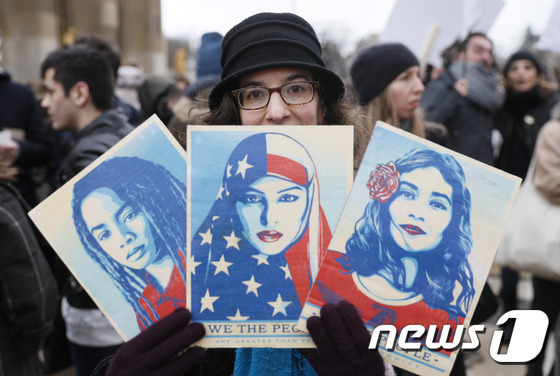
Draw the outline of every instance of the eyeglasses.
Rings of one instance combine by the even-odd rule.
[[[271,95],[275,92],[279,93],[283,101],[288,105],[303,105],[311,102],[314,98],[315,92],[319,87],[319,83],[312,81],[306,81],[287,84],[275,88],[259,87],[250,87],[233,90],[232,94],[236,99],[241,109],[248,110],[256,110],[264,108],[268,106]]]

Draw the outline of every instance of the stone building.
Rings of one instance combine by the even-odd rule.
[[[148,74],[166,74],[168,70],[166,46],[162,35],[161,18],[161,5],[159,0],[0,0],[0,30],[3,42],[1,65],[12,74],[14,81],[26,82],[39,79],[39,66],[48,53],[62,45],[72,43],[74,37],[89,34],[99,35],[113,43],[120,49],[123,59],[132,59],[138,62]]]

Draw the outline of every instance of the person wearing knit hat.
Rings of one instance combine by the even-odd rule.
[[[404,45],[399,43],[387,43],[370,46],[360,51],[354,61],[351,67],[351,75],[353,83],[357,96],[361,103],[366,103],[372,100],[384,90],[399,75],[411,67],[419,67],[419,62],[415,55]]]
[[[201,40],[201,44],[198,52],[197,65],[197,80],[209,76],[220,76],[222,71],[220,64],[220,49],[223,36],[217,32],[209,32],[202,35]]]
[[[511,55],[504,66],[503,73],[505,77],[506,94],[504,104],[496,116],[495,125],[501,136],[502,142],[498,155],[496,165],[500,169],[524,179],[534,152],[538,136],[542,128],[551,118],[551,112],[560,99],[557,93],[558,86],[547,80],[543,72],[543,67],[538,59],[532,52],[525,50],[520,50]],[[554,322],[558,315],[558,306],[556,297],[560,291],[560,284],[537,277],[532,278],[534,300],[532,308],[544,311],[551,320],[549,328],[554,328]],[[504,266],[501,270],[501,286],[500,296],[505,312],[518,309],[517,298],[518,272]],[[528,367],[528,374],[533,375],[542,374],[543,357],[541,353]],[[513,330],[513,325],[507,325],[504,329],[504,342],[509,343]]]
[[[208,96],[215,85],[220,82],[222,69],[220,63],[220,52],[223,35],[217,32],[207,32],[202,35],[196,65],[196,81],[187,87],[172,108],[173,115],[167,124],[168,128],[173,135],[180,143],[184,147],[186,143],[186,128],[188,124],[194,124],[197,114],[200,110],[197,106],[198,102],[207,100]]]
[[[220,50],[223,37],[219,32],[209,32],[202,35],[201,40],[201,44],[199,48],[196,67],[196,81],[188,87],[184,94],[192,100],[196,100],[198,96],[207,97],[211,89],[220,81],[222,70],[220,63]]]
[[[424,90],[424,86],[420,77],[420,71],[419,62],[415,55],[404,45],[400,43],[384,43],[370,46],[359,51],[351,66],[350,73],[354,90],[367,120],[367,125],[369,132],[373,132],[376,121],[380,120],[411,132],[421,137],[425,137],[425,131],[421,113],[418,107],[421,95]]]
[[[184,148],[186,143],[186,128],[188,124],[194,124],[197,114],[200,110],[197,106],[198,102],[207,100],[210,93],[213,88],[221,79],[220,51],[223,35],[217,32],[207,32],[202,35],[196,65],[196,81],[183,90],[181,95],[175,103],[172,109],[173,117],[166,123],[171,133],[180,143]]]
[[[550,118],[551,110],[559,98],[557,93],[558,85],[549,81],[543,73],[543,66],[535,55],[527,50],[521,50],[512,54],[507,60],[503,70],[505,81],[506,94],[504,104],[496,116],[496,127],[500,132],[503,139],[497,161],[497,166],[505,171],[520,177],[524,179],[534,147],[539,130]]]
[[[311,25],[301,17],[290,13],[258,13],[244,20],[235,26],[224,36],[221,47],[222,79],[213,89],[205,106],[207,112],[200,117],[202,123],[213,125],[354,125],[356,158],[361,152],[361,139],[365,134],[361,126],[354,102],[345,93],[345,87],[341,78],[327,67],[321,56],[322,49],[316,34]],[[308,319],[308,328],[311,336],[317,345],[316,349],[241,348],[236,350],[234,376],[281,375],[289,376],[326,375],[383,376],[386,368],[380,354],[375,350],[368,350],[369,334],[358,312],[350,303],[344,301],[337,304],[328,304],[321,309],[321,315]],[[142,332],[131,341],[124,344],[120,353],[110,362],[120,364],[135,364],[136,359],[175,359],[173,349],[184,349],[188,344],[184,338],[184,347],[180,346],[181,336],[177,336],[176,346],[166,345],[168,354],[162,354],[165,346],[158,346],[163,339],[153,337],[153,333]],[[209,366],[213,371],[218,367],[227,370],[228,363],[216,358]],[[122,376],[155,374],[155,370],[138,373],[134,373],[117,373]],[[170,326],[174,323],[167,316],[157,323]],[[142,343],[142,349],[137,349],[129,342]],[[180,354],[189,363],[189,351]],[[162,371],[165,364],[157,367],[161,374],[169,374]],[[219,374],[205,369],[201,374]],[[214,349],[208,349],[205,357],[211,356]],[[185,321],[185,330],[189,327]]]
[[[515,62],[521,60],[526,60],[533,65],[537,72],[537,76],[542,73],[542,68],[541,64],[534,54],[527,50],[522,50],[514,53],[509,57],[504,67],[503,72],[505,76],[509,70],[510,66]]]

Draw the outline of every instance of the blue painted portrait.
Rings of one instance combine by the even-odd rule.
[[[386,324],[396,325],[397,330],[411,323],[420,324],[424,326],[448,324],[454,327],[463,323],[475,295],[472,269],[468,259],[473,247],[470,216],[471,208],[471,198],[462,167],[453,156],[430,149],[415,148],[396,160],[378,164],[370,173],[366,184],[369,197],[362,216],[354,225],[354,229],[345,245],[345,253],[329,252],[325,262],[339,267],[337,272],[329,273],[328,280],[318,280],[309,299],[310,303],[320,306],[319,296],[325,302],[336,302],[344,298],[352,302],[361,311],[365,322],[371,327]]]
[[[314,162],[307,150],[301,143],[286,135],[278,133],[258,133],[243,139],[231,153],[225,166],[217,197],[204,221],[192,236],[191,244],[193,257],[192,294],[202,299],[192,299],[193,315],[202,320],[293,320],[298,318],[331,236],[328,224],[320,204],[319,183]]]
[[[75,183],[73,188],[72,211],[76,231],[86,252],[110,277],[136,314],[139,330],[144,330],[162,317],[172,312],[177,308],[186,306],[185,272],[186,224],[186,186],[161,165],[139,157],[114,157],[104,161]]]
[[[468,259],[472,246],[472,239],[470,218],[471,200],[462,168],[452,156],[428,149],[417,149],[411,151],[401,158],[386,165],[380,165],[371,173],[368,185],[371,200],[367,205],[363,216],[356,225],[356,230],[346,245],[347,254],[339,259],[343,268],[351,273],[356,272],[365,287],[369,278],[376,276],[382,278],[405,298],[421,295],[430,307],[446,310],[464,318],[474,295],[472,271]],[[460,287],[461,291],[456,301],[454,293],[456,281]]]

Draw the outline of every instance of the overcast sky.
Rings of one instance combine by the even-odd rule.
[[[204,32],[217,31],[224,34],[233,26],[252,14],[265,11],[276,12],[295,12],[309,21],[319,35],[327,33],[334,39],[348,42],[350,52],[357,41],[373,33],[382,33],[397,0],[277,0],[273,1],[255,0],[162,0],[162,26],[164,35],[171,37],[183,37],[197,43]],[[503,8],[489,32],[489,36],[494,40],[497,54],[505,56],[515,51],[528,25],[537,34],[541,34],[548,22],[555,0],[505,0]]]

